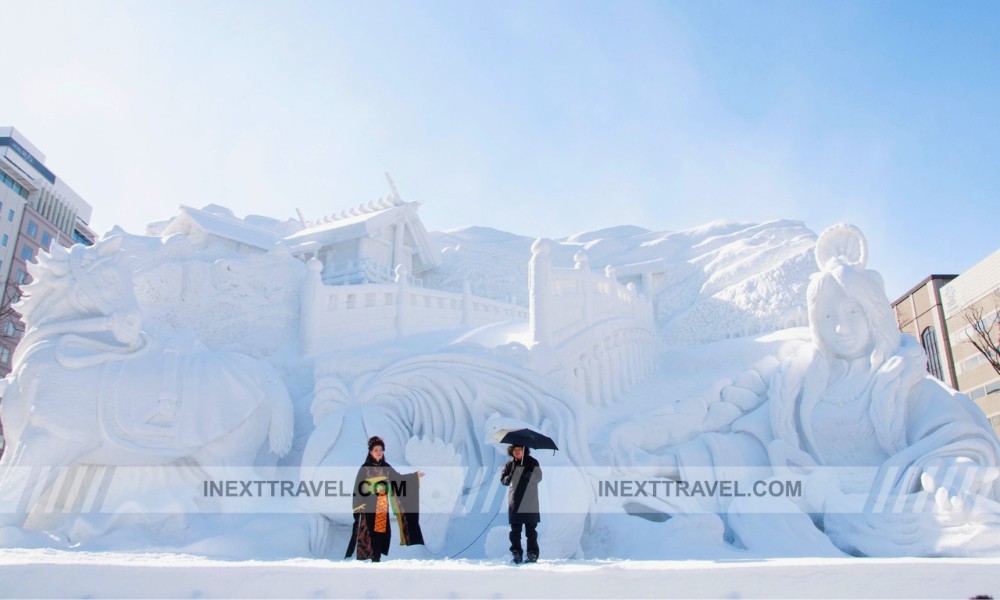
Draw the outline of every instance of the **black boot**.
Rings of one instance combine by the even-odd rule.
[[[521,564],[523,561],[523,554],[521,550],[512,551],[512,562],[515,564]]]
[[[533,553],[529,552],[527,556],[527,563],[533,563],[537,562],[538,556],[536,553]]]

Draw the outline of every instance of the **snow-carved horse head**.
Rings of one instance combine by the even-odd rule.
[[[5,381],[1,416],[8,445],[0,461],[0,525],[23,525],[33,506],[64,470],[71,465],[165,465],[175,461],[202,466],[254,466],[266,440],[272,453],[282,456],[291,445],[293,413],[288,393],[276,372],[266,363],[240,354],[211,351],[190,340],[183,343],[154,339],[144,332],[141,312],[133,290],[132,270],[119,238],[107,238],[90,247],[77,244],[68,250],[56,245],[28,267],[33,281],[24,288],[25,297],[16,307],[24,318],[26,334],[13,355],[12,371]]]

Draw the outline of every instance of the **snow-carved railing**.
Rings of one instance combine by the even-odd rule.
[[[649,299],[638,294],[634,284],[623,285],[618,282],[613,265],[606,267],[603,276],[590,270],[588,258],[582,251],[574,256],[574,268],[553,268],[551,262],[552,241],[539,238],[532,246],[532,257],[529,265],[530,333],[533,344],[551,349],[560,365],[570,374],[566,384],[581,398],[594,405],[607,405],[649,375],[654,366],[655,346],[655,324],[652,304]]]
[[[393,275],[388,268],[367,258],[360,258],[341,262],[327,264],[321,272],[321,277],[324,284],[329,285],[351,285],[365,283],[383,283],[393,281]]]
[[[396,267],[396,283],[378,283],[334,286],[324,285],[322,278],[322,263],[312,258],[307,264],[308,271],[301,299],[303,352],[309,356],[324,350],[355,347],[401,336],[446,329],[465,327],[469,328],[509,320],[528,320],[528,310],[523,307],[473,295],[468,284],[458,293],[416,287],[402,266]]]

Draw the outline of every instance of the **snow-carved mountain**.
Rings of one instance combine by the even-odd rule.
[[[571,267],[578,252],[585,253],[593,270],[613,265],[620,275],[635,270],[656,270],[651,289],[662,340],[669,345],[689,345],[805,325],[806,319],[804,292],[810,274],[816,270],[812,254],[817,235],[799,221],[779,220],[756,224],[719,221],[677,232],[654,232],[637,226],[621,226],[581,233],[555,240],[553,265]],[[523,304],[527,303],[527,269],[533,238],[484,227],[470,227],[431,234],[442,253],[443,265],[424,277],[427,286],[459,289],[464,281],[469,281],[475,294]]]

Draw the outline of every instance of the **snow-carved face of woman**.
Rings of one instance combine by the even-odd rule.
[[[856,227],[846,224],[837,224],[825,230],[818,238],[815,250],[819,271],[810,276],[806,299],[812,338],[819,350],[830,359],[856,359],[868,353],[872,369],[877,369],[899,349],[901,336],[880,275],[876,272],[865,268],[867,261],[867,246],[862,233]]]
[[[815,344],[831,359],[855,359],[866,353],[870,355],[873,368],[878,368],[899,347],[900,335],[879,275],[875,272],[848,266],[839,266],[813,275],[807,293],[807,303],[810,326]]]
[[[817,321],[816,326],[825,347],[833,354],[839,358],[851,360],[867,355],[871,352],[872,338],[867,316],[860,302],[847,296],[839,285],[826,286],[825,292],[816,298],[814,317]]]

